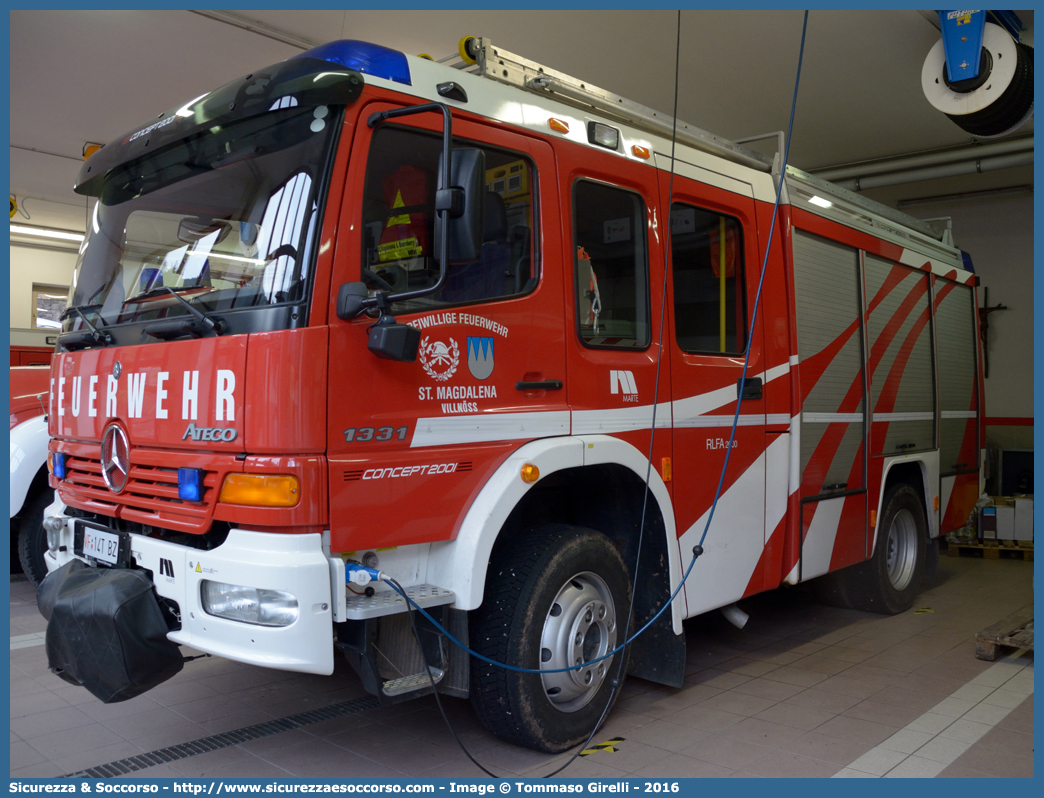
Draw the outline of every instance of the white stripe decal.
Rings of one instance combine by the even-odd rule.
[[[974,419],[978,416],[977,411],[941,411],[941,418],[946,419]]]
[[[543,411],[508,413],[490,413],[456,416],[420,418],[410,444],[411,448],[509,440],[520,440],[563,435],[605,434],[650,429],[652,424],[652,404],[629,407],[572,411]],[[704,415],[736,401],[738,387],[730,385],[706,393],[673,402],[659,403],[656,415],[657,429],[678,428],[709,428],[732,427],[733,416],[710,416]],[[772,414],[768,416],[756,414],[740,414],[739,427],[790,423],[789,414]],[[790,372],[790,363],[784,363],[753,376],[767,383]]]
[[[929,421],[934,420],[934,413],[930,412],[896,412],[880,413],[874,412],[872,415],[872,421],[887,421],[891,422],[904,421]]]
[[[419,418],[410,444],[411,448],[468,443],[542,438],[570,434],[569,412],[564,410],[511,413],[489,413],[475,415]]]
[[[650,429],[652,424],[652,405],[593,410],[580,410],[572,412],[572,431],[573,435],[596,434],[605,434],[646,429]],[[656,416],[656,425],[658,429],[671,428],[671,403],[662,403],[658,405]]]
[[[802,412],[801,417],[805,423],[858,423],[863,421],[864,417],[862,413],[832,413],[810,412]]]

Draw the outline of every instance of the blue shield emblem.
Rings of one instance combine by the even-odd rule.
[[[488,378],[494,369],[494,341],[492,337],[467,336],[468,369],[477,380],[484,380]]]

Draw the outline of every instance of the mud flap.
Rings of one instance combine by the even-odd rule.
[[[671,615],[668,610],[647,630],[632,643],[627,674],[670,687],[681,688],[685,676],[686,660],[686,634],[674,634]],[[635,624],[635,628],[640,628],[640,624]]]
[[[150,579],[143,571],[118,568],[92,568],[78,560],[73,560],[47,576],[37,589],[38,607],[48,622],[45,642],[50,670],[64,680],[84,687],[106,704],[124,701],[141,694],[172,677],[182,669],[183,659],[178,646],[167,639],[168,628]]]

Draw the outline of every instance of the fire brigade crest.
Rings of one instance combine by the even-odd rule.
[[[421,340],[419,351],[419,359],[426,373],[437,381],[448,381],[456,371],[459,363],[459,346],[453,338],[449,338],[449,344],[439,341],[430,342],[427,336]]]

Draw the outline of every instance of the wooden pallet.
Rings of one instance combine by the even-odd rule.
[[[1034,650],[1034,630],[1033,605],[1029,604],[1006,618],[978,633],[976,637],[976,658],[988,661],[995,661],[1002,649],[1012,648]]]
[[[1033,543],[1022,541],[1008,541],[958,542],[947,541],[947,552],[951,557],[966,556],[973,556],[988,559],[999,559],[1003,558],[1016,559],[1022,559],[1029,562],[1033,562]]]

